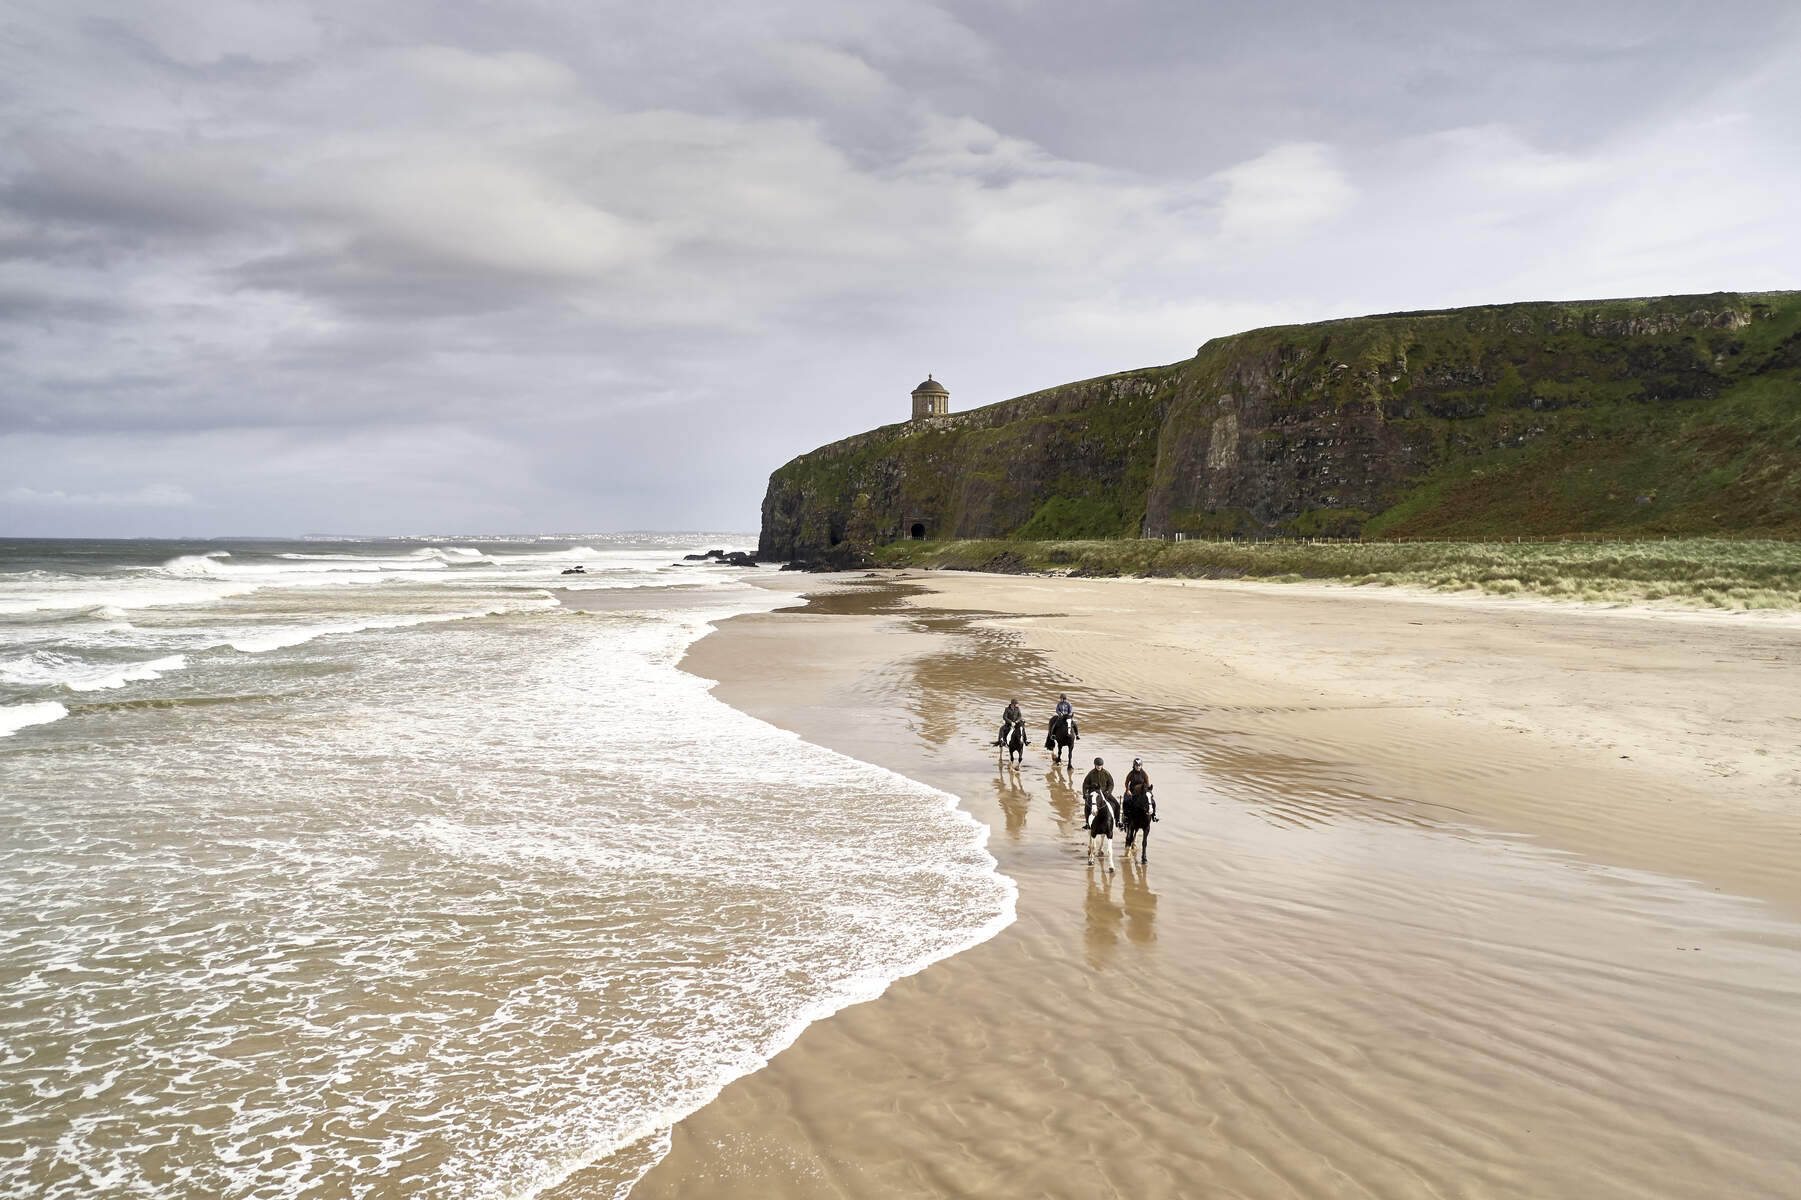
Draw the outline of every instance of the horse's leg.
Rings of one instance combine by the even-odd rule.
[[[1142,827],[1139,846],[1139,860],[1141,865],[1148,863],[1148,839],[1150,831],[1150,825],[1147,821]]]

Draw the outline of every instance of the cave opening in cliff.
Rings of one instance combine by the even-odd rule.
[[[910,537],[914,540],[924,540],[925,536],[925,528],[923,523],[915,523],[911,526],[910,533]]]

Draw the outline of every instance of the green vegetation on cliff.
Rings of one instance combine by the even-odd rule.
[[[1663,602],[1708,608],[1801,610],[1801,542],[1691,538],[1634,542],[1225,542],[1142,539],[1061,541],[977,540],[942,543],[902,541],[878,549],[875,560],[883,566],[1069,574],[1089,577],[1130,576],[1251,579],[1278,582],[1317,580],[1507,595],[1526,594],[1594,602]]]
[[[1801,535],[1801,293],[1713,295],[1573,304],[1538,303],[1380,316],[1259,330],[1208,342],[1188,361],[1067,385],[951,416],[889,426],[804,454],[773,473],[763,507],[762,558],[853,561],[906,538],[1126,538],[1175,534],[1361,537],[1554,535],[1568,533]]]

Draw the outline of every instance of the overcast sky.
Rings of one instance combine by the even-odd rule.
[[[964,409],[1069,380],[1185,358],[1206,338],[1273,323],[1479,302],[1801,287],[1801,6],[1784,2],[1337,0],[1243,1],[763,0],[353,0],[0,0],[0,533],[128,535],[752,529],[768,471],[815,445],[907,415],[911,387],[932,371]]]

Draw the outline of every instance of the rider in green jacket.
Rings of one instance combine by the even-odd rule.
[[[1023,724],[1023,716],[1017,698],[1012,698],[1003,713],[1003,720],[994,745],[1001,746],[1006,744],[1010,728],[1014,725]]]
[[[1097,797],[1111,804],[1114,781],[1110,773],[1103,768],[1103,760],[1096,756],[1093,769],[1085,776],[1082,787],[1084,802],[1084,826],[1088,824],[1093,804]]]

